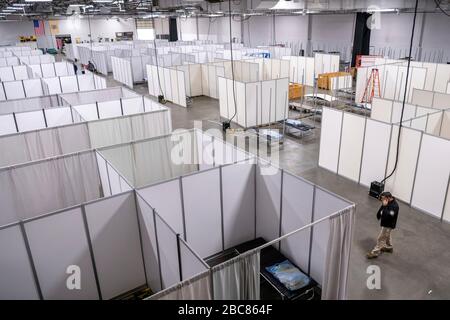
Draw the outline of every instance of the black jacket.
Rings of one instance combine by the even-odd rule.
[[[395,199],[390,202],[389,202],[387,206],[381,206],[377,213],[377,219],[380,220],[381,218],[381,226],[384,227],[395,229],[398,216],[399,208],[397,201]]]

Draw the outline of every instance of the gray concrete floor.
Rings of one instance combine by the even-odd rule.
[[[349,299],[450,299],[450,225],[443,223],[436,219],[401,203],[398,227],[393,234],[394,254],[385,253],[375,260],[367,260],[365,254],[374,246],[379,230],[379,224],[375,216],[380,203],[367,195],[368,189],[316,166],[318,161],[320,135],[320,121],[313,135],[300,139],[289,137],[282,146],[280,152],[280,166],[336,193],[356,203],[357,209],[355,230],[351,254],[349,278]],[[203,129],[216,128],[220,129],[219,105],[217,100],[206,97],[196,97],[188,109],[167,103],[167,107],[171,108],[173,128],[193,128],[195,120],[202,120]],[[369,290],[365,284],[369,275],[366,271],[369,265],[378,265],[381,271],[381,290]],[[140,84],[133,89],[142,94],[148,94],[147,87]],[[109,79],[109,85],[118,85],[114,81]]]

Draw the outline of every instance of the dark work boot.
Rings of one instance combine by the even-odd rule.
[[[381,249],[382,252],[389,253],[393,253],[393,247],[385,247]]]
[[[368,252],[366,255],[367,258],[369,259],[373,259],[377,258],[379,254],[371,252]]]

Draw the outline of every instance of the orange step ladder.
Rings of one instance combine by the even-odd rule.
[[[372,103],[374,97],[376,92],[378,95],[378,97],[381,97],[380,85],[379,74],[379,70],[375,68],[371,70],[371,74],[367,82],[364,93],[361,100],[361,103]]]

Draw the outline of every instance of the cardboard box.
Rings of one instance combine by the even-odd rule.
[[[300,84],[294,83],[290,83],[289,86],[289,99],[296,99],[300,98],[304,96],[304,86]]]

